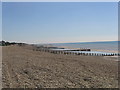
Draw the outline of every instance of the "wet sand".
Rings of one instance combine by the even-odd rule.
[[[32,88],[79,88],[117,88],[118,86],[118,74],[117,76],[118,70],[118,62],[115,60],[118,58],[112,57],[92,56],[80,56],[70,55],[54,54],[46,52],[34,51],[33,52],[32,47],[9,46],[8,46],[6,46],[2,48],[3,54],[2,61],[2,67],[3,77],[2,75],[3,83],[3,87],[6,88]]]

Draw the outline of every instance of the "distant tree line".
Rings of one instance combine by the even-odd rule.
[[[20,43],[12,42],[0,41],[0,46],[5,46],[14,45],[18,45],[21,46],[26,44],[24,43]]]

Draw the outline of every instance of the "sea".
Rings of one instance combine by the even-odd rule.
[[[103,41],[101,42],[83,42],[69,43],[58,43],[52,44],[52,46],[59,47],[67,48],[71,49],[75,48],[73,49],[78,48],[87,49],[91,49],[91,51],[98,51],[112,53],[118,53],[118,49],[120,44],[120,41]]]

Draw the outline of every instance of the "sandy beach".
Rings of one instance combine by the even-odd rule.
[[[33,51],[33,48],[29,46],[24,46],[26,47],[20,46],[4,46],[2,49],[2,73],[3,71],[2,82],[3,88],[117,88],[118,86],[118,62],[116,57],[112,57],[94,56],[86,56],[68,55],[58,54],[54,54],[47,52]]]
[[[2,47],[0,45],[0,90],[2,87]]]

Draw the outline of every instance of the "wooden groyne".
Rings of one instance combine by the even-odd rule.
[[[74,55],[87,56],[120,56],[120,53],[104,53],[100,52],[102,53],[96,53],[90,51],[92,50],[88,49],[77,49],[79,50],[75,49],[75,50],[73,49],[69,50],[66,49],[64,50],[65,49],[61,50],[57,49],[59,50],[55,49],[41,48],[37,49],[33,49],[33,50],[38,51],[47,52],[55,54],[59,54],[70,55]],[[83,50],[85,52],[82,52]],[[80,50],[81,52],[79,52]],[[86,53],[86,51],[87,51],[87,52]]]
[[[63,50],[66,51],[91,51],[91,49],[69,49],[67,50]]]

